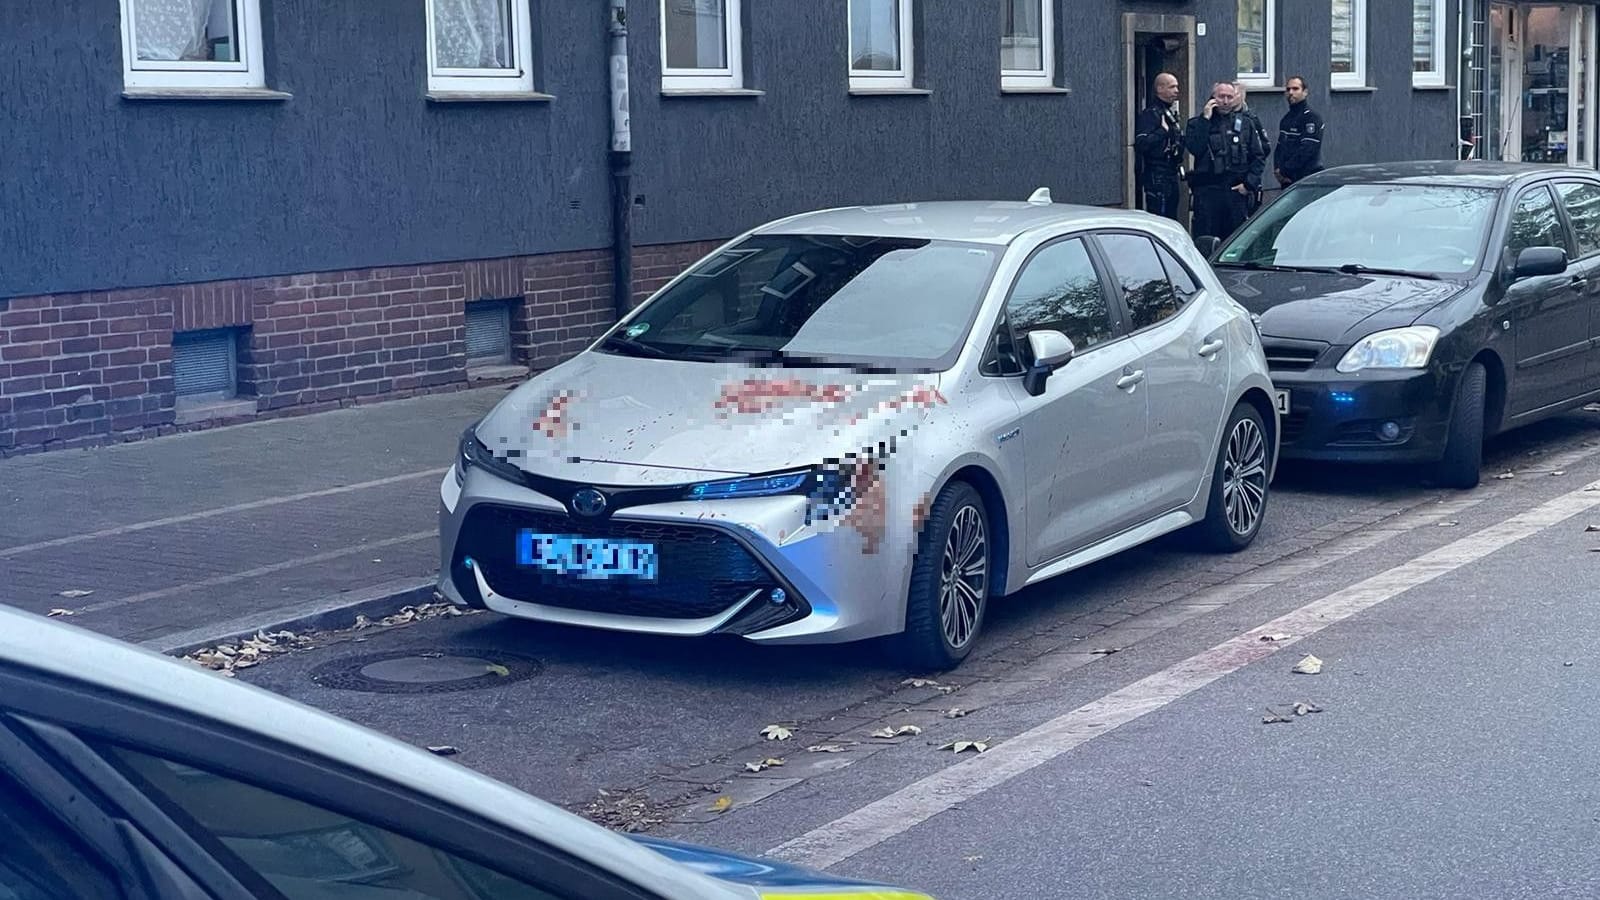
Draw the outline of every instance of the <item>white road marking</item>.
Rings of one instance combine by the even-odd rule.
[[[437,537],[437,530],[428,530],[394,537],[271,564],[249,570],[129,596],[102,601],[79,608],[77,613],[91,613],[135,604],[203,588],[216,587],[269,574],[286,569],[314,564],[385,547]]]
[[[881,843],[1101,735],[1163,707],[1231,673],[1367,609],[1485,557],[1600,504],[1600,480],[1319,599],[997,745],[984,754],[949,767],[768,851],[770,855],[820,869],[834,865]],[[1262,634],[1284,633],[1292,636],[1282,641],[1260,641]]]
[[[0,549],[0,559],[7,559],[25,553],[120,535],[219,516],[305,500],[347,493],[428,477],[443,477],[449,468],[428,470],[393,476],[360,483],[288,495],[275,496],[233,505],[115,527],[93,532]]]

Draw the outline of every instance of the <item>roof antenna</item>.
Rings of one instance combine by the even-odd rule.
[[[1053,202],[1050,191],[1048,187],[1040,187],[1030,196],[1027,202],[1034,205],[1049,205]]]

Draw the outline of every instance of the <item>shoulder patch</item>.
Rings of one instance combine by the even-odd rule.
[[[1306,129],[1308,134],[1313,134],[1317,131],[1317,126],[1315,122],[1311,122],[1307,124]]]

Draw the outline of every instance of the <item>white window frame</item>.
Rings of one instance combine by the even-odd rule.
[[[899,48],[900,68],[892,71],[858,71],[853,68],[854,50],[851,22],[853,5],[859,0],[848,0],[846,25],[847,41],[847,68],[851,91],[902,90],[914,88],[915,78],[915,36],[913,30],[915,0],[899,0],[899,31],[902,43]]]
[[[135,26],[136,0],[120,0],[120,15],[123,49],[123,75],[125,88],[138,89],[265,89],[259,0],[237,0],[237,48],[240,59],[236,62],[196,61],[150,61],[138,59]]]
[[[1024,69],[1002,69],[1002,89],[1021,89],[1051,87],[1055,86],[1055,57],[1056,41],[1054,8],[1057,0],[1037,0],[1041,7],[1041,50],[1042,70]]]
[[[1433,21],[1431,54],[1433,65],[1433,72],[1412,72],[1412,82],[1414,87],[1442,87],[1447,85],[1445,42],[1445,33],[1447,29],[1446,6],[1445,0],[1424,0],[1431,8],[1431,14]]]
[[[1352,45],[1352,73],[1330,73],[1330,87],[1334,89],[1367,87],[1368,4],[1366,0],[1350,0],[1353,36]]]
[[[1275,30],[1277,22],[1276,9],[1278,0],[1263,0],[1264,6],[1263,35],[1263,53],[1265,73],[1236,72],[1236,79],[1243,87],[1274,87],[1276,55],[1276,39]]]
[[[727,65],[722,68],[673,68],[668,66],[667,31],[668,4],[673,0],[661,0],[658,5],[660,16],[660,56],[662,71],[662,89],[667,91],[736,90],[743,88],[743,34],[742,7],[745,0],[725,0],[724,35]]]
[[[512,0],[513,67],[509,69],[440,67],[437,62],[437,46],[435,28],[435,0],[425,0],[428,77],[428,89],[433,92],[456,93],[531,93],[535,90],[532,61],[533,50],[532,25],[527,0]]]

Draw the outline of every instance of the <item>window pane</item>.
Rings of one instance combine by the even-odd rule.
[[[1042,7],[1043,0],[1007,0],[1005,7],[1005,20],[1002,38],[1002,68],[1008,70],[1042,71],[1044,67]]]
[[[1100,235],[1099,239],[1115,277],[1120,285],[1130,314],[1132,326],[1135,330],[1155,324],[1173,315],[1178,311],[1180,303],[1151,241],[1145,237],[1123,234]]]
[[[1188,270],[1184,266],[1167,248],[1157,243],[1157,249],[1169,280],[1178,292],[1180,303],[1184,302],[1198,292],[1199,287]]]
[[[665,0],[666,20],[664,24],[667,56],[667,67],[677,69],[725,69],[728,65],[727,42],[726,0]]]
[[[496,873],[479,865],[398,834],[304,802],[236,780],[119,747],[114,752],[239,859],[290,900],[320,900],[331,897],[384,896],[430,898],[438,900],[558,900],[557,895]]]
[[[75,900],[86,897],[114,899],[123,895],[107,876],[98,857],[59,827],[59,823],[16,784],[0,773],[0,900]]]
[[[1565,240],[1555,206],[1546,188],[1538,188],[1526,194],[1520,199],[1510,227],[1508,246],[1513,258],[1523,250],[1532,247],[1551,247],[1566,249]]]
[[[1269,24],[1267,20],[1267,0],[1238,0],[1237,10],[1238,22],[1238,73],[1242,75],[1252,74],[1265,76],[1270,75],[1267,67],[1266,50]]]
[[[138,59],[144,61],[239,61],[237,0],[131,0],[135,31],[134,39]]]
[[[1434,58],[1435,13],[1437,0],[1413,0],[1414,15],[1413,64],[1413,71],[1420,73],[1431,73],[1436,71],[1436,62]]]
[[[1558,189],[1572,223],[1579,257],[1600,251],[1600,188],[1593,185],[1568,183],[1560,185]]]
[[[901,70],[900,0],[850,0],[850,29],[852,53],[851,68],[857,71],[882,71],[893,72]]]
[[[1020,337],[1033,330],[1050,329],[1065,333],[1080,351],[1111,337],[1109,309],[1096,271],[1081,240],[1070,240],[1044,248],[1027,265],[1019,277],[1008,303],[1008,314],[1014,332]]]
[[[510,0],[434,0],[434,28],[437,65],[442,68],[481,69],[508,69],[514,67],[512,10]]]
[[[1356,28],[1354,4],[1356,0],[1332,0],[1332,73],[1351,73],[1355,71],[1355,50]]]

